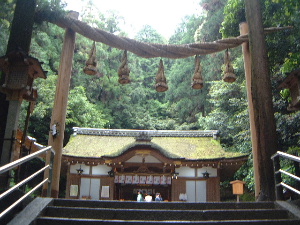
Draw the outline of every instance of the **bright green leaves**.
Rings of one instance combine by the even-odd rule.
[[[239,24],[246,21],[245,14],[245,7],[244,0],[228,0],[227,4],[224,8],[224,19],[222,23],[222,27],[221,27],[220,31],[222,34],[223,38],[234,37],[239,36]]]
[[[67,119],[66,123],[75,126],[85,127],[98,128],[103,128],[108,122],[105,118],[104,120],[104,116],[101,111],[101,110],[98,109],[96,105],[88,101],[85,89],[81,86],[77,87],[76,87],[70,91],[69,100],[68,104]]]

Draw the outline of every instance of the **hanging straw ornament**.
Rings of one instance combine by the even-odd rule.
[[[225,68],[223,80],[226,82],[231,83],[235,81],[236,79],[236,75],[234,74],[234,70],[232,64],[231,66],[229,51],[228,53],[228,48],[225,53]]]
[[[128,66],[127,55],[127,50],[125,50],[123,54],[121,66],[119,67],[118,72],[119,80],[117,81],[121,84],[126,84],[131,82],[129,77],[130,69]]]
[[[164,92],[168,90],[168,86],[166,82],[166,78],[164,74],[164,67],[162,59],[160,59],[160,62],[159,69],[156,76],[156,82],[155,87],[157,92]]]
[[[192,88],[195,89],[199,89],[203,88],[203,83],[202,70],[200,60],[200,58],[197,54],[195,57],[195,70],[194,75],[192,79]]]
[[[96,65],[97,67],[96,56],[96,49],[95,42],[93,42],[93,45],[90,53],[89,58],[86,62],[86,65],[84,69],[84,73],[88,75],[96,75],[97,73],[97,69]]]

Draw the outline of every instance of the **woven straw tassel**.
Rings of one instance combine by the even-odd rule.
[[[195,70],[194,75],[192,79],[192,88],[195,89],[201,89],[203,88],[203,84],[202,69],[200,61],[200,58],[197,54],[195,57]]]
[[[225,68],[223,80],[226,82],[231,83],[235,81],[236,79],[236,75],[234,74],[234,70],[232,65],[230,61],[230,56],[228,50],[228,48],[225,53]]]
[[[127,50],[125,50],[123,54],[121,66],[119,67],[118,72],[119,80],[117,81],[121,84],[127,84],[131,82],[130,79],[129,75],[130,71],[130,68],[128,66],[127,54]]]
[[[85,74],[90,75],[95,75],[97,74],[97,70],[96,53],[96,46],[94,41],[93,44],[89,57],[90,58],[86,61],[86,65],[83,71],[84,71]]]
[[[164,67],[162,59],[160,59],[159,69],[156,76],[156,82],[155,87],[157,92],[164,92],[168,90],[168,86],[166,80],[166,78],[164,74]]]

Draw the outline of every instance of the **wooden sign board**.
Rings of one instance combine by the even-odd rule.
[[[233,194],[238,195],[240,195],[244,194],[244,186],[245,182],[244,181],[236,180],[229,183],[232,184],[233,192]]]

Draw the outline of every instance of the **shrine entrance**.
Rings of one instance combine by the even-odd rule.
[[[136,201],[137,197],[137,192],[139,191],[143,194],[144,198],[147,194],[148,195],[152,196],[152,202],[153,200],[154,202],[156,193],[160,193],[163,199],[164,200],[171,201],[171,185],[163,185],[143,184],[115,184],[115,199],[119,200]]]

